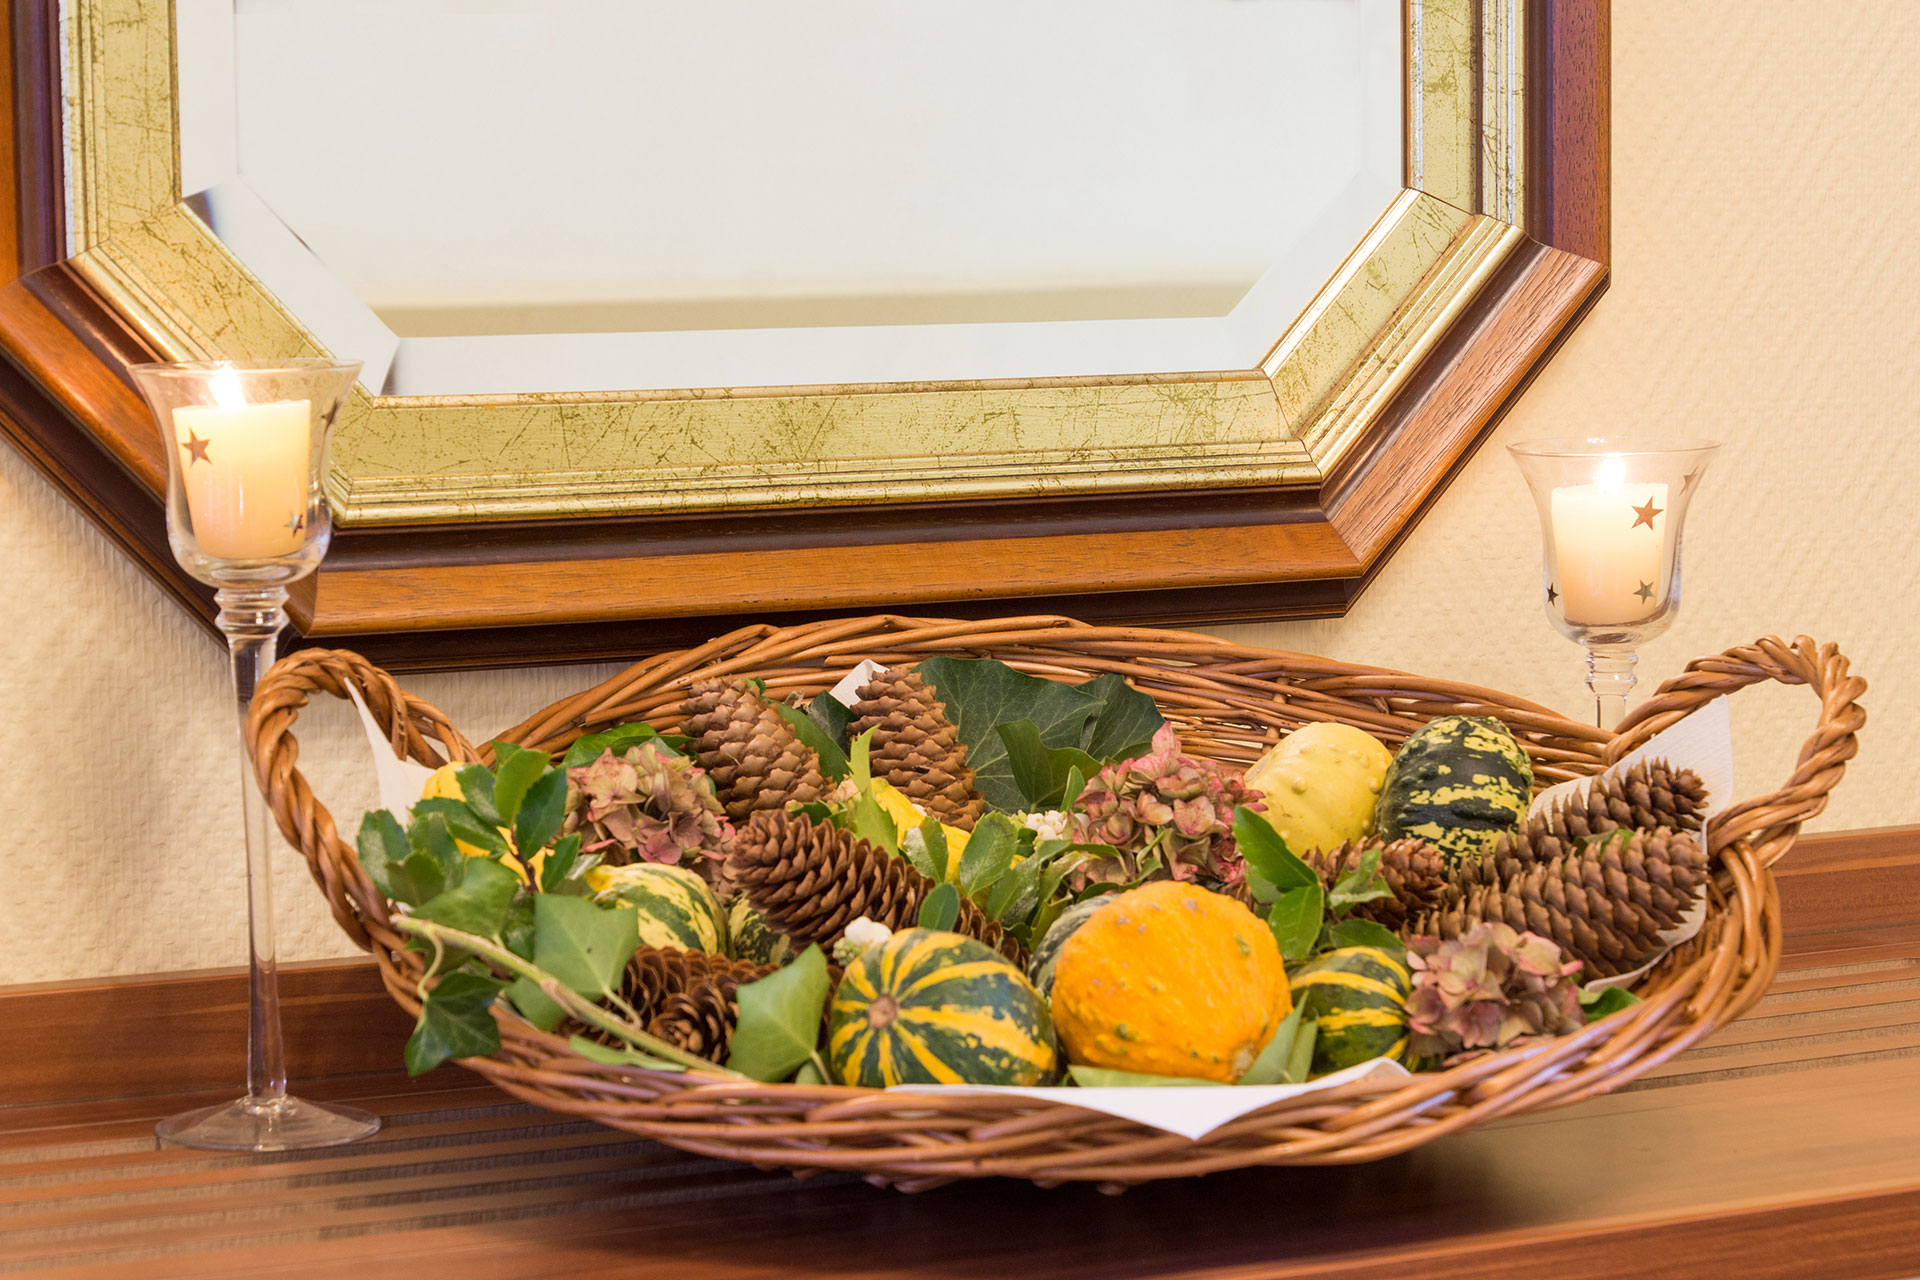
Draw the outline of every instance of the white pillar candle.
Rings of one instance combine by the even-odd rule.
[[[223,559],[268,558],[296,553],[304,543],[310,474],[311,406],[307,399],[248,404],[236,384],[227,388],[215,381],[216,406],[181,406],[172,410],[184,486],[194,536],[204,554]]]
[[[1588,625],[1617,625],[1642,621],[1662,607],[1667,584],[1662,571],[1669,487],[1659,483],[1624,483],[1622,461],[1615,457],[1602,464],[1594,484],[1554,488],[1551,495],[1551,516],[1562,612],[1569,623]]]

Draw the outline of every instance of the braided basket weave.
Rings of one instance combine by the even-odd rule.
[[[1053,616],[958,622],[883,615],[787,627],[749,626],[698,648],[658,655],[538,714],[501,737],[556,753],[586,733],[640,718],[672,731],[688,684],[707,675],[760,676],[773,696],[826,690],[864,658],[897,665],[939,654],[996,657],[1032,674],[1075,681],[1115,671],[1154,696],[1192,753],[1245,766],[1282,733],[1315,719],[1353,723],[1393,746],[1429,719],[1446,714],[1492,715],[1506,723],[1531,755],[1540,784],[1593,774],[1713,697],[1768,679],[1811,688],[1822,708],[1792,776],[1775,792],[1731,805],[1714,820],[1707,841],[1717,871],[1707,925],[1637,986],[1644,1001],[1569,1036],[1390,1084],[1359,1082],[1260,1109],[1193,1141],[1108,1115],[1023,1097],[755,1083],[594,1063],[500,1009],[501,1051],[463,1063],[514,1096],[698,1153],[768,1166],[859,1171],[872,1181],[913,1191],[959,1177],[1009,1176],[1047,1185],[1082,1179],[1111,1188],[1252,1165],[1346,1163],[1378,1159],[1489,1120],[1568,1103],[1621,1086],[1680,1053],[1749,1008],[1769,985],[1781,950],[1779,900],[1770,867],[1788,851],[1804,821],[1820,812],[1856,749],[1864,684],[1832,646],[1770,638],[1695,661],[1641,705],[1613,735],[1494,691],[1166,630],[1095,627]],[[414,1014],[424,957],[406,950],[383,900],[299,770],[294,720],[316,690],[344,699],[356,687],[397,750],[423,764],[487,760],[440,714],[355,653],[306,649],[279,662],[257,690],[246,730],[260,782],[283,833],[304,855],[343,929],[375,956],[392,999]]]

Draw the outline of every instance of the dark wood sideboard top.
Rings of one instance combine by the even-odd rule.
[[[1006,1182],[959,1184],[911,1197],[830,1175],[804,1181],[691,1156],[514,1102],[455,1069],[412,1083],[390,1069],[314,1079],[303,1091],[371,1106],[389,1121],[375,1141],[345,1150],[268,1158],[155,1149],[152,1119],[227,1090],[53,1102],[21,1102],[46,1075],[47,1009],[99,1010],[98,985],[0,992],[15,1051],[1,1069],[0,1149],[0,1274],[119,1277],[586,1278],[878,1277],[1241,1280],[1257,1277],[1886,1277],[1920,1276],[1920,828],[1809,840],[1782,879],[1791,937],[1774,989],[1750,1016],[1625,1091],[1560,1111],[1506,1121],[1389,1160],[1351,1167],[1274,1169],[1147,1185],[1113,1198],[1081,1186],[1045,1191]],[[337,1029],[359,999],[333,974],[302,998]],[[397,1051],[390,1019],[362,1042],[367,1053]],[[97,1059],[106,1094],[127,1066]],[[230,991],[204,1012],[220,1023],[235,1006]],[[137,1004],[138,984],[121,984],[121,1009]],[[162,1045],[139,1061],[178,1066]]]

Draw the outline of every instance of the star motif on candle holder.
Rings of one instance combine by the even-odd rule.
[[[1700,477],[1703,469],[1697,467],[1683,475],[1683,484],[1682,491],[1683,495],[1687,493]]]
[[[1655,507],[1651,497],[1644,506],[1630,508],[1636,513],[1636,519],[1632,527],[1636,528],[1643,524],[1651,530],[1653,529],[1653,519],[1662,513],[1663,509]]]
[[[211,440],[199,438],[191,428],[187,440],[181,442],[181,446],[189,452],[188,466],[197,461],[206,462],[210,465],[210,458],[208,450]]]
[[[1556,604],[1558,597],[1558,592],[1550,583],[1546,590],[1547,598],[1549,605]]]
[[[1638,589],[1632,593],[1640,598],[1643,603],[1650,602],[1654,593],[1652,584],[1642,580]]]
[[[305,525],[305,518],[304,513],[296,512],[290,516],[286,526],[290,534],[296,534],[302,531]]]

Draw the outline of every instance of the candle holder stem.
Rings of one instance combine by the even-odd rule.
[[[1627,696],[1638,680],[1633,668],[1637,665],[1637,650],[1624,645],[1592,645],[1587,648],[1588,672],[1586,682],[1595,699],[1596,725],[1611,732],[1625,716]]]
[[[286,589],[276,585],[223,586],[215,593],[219,608],[216,623],[227,639],[238,718],[249,903],[249,1014],[246,1095],[235,1102],[173,1116],[156,1127],[162,1141],[205,1149],[266,1151],[303,1149],[349,1142],[377,1131],[379,1119],[356,1109],[315,1103],[288,1096],[277,978],[277,955],[271,873],[271,832],[266,805],[251,764],[244,733],[251,700],[259,679],[276,659],[278,633],[286,624]]]

